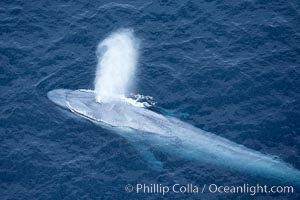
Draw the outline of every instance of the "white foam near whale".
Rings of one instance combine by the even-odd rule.
[[[131,30],[123,30],[112,34],[109,38],[100,43],[101,49],[104,43],[105,48],[99,58],[98,67],[96,74],[95,86],[95,90],[78,90],[58,89],[48,92],[48,98],[56,104],[74,113],[106,128],[112,129],[118,134],[127,139],[150,164],[157,167],[162,167],[162,163],[156,159],[153,150],[158,151],[185,159],[202,162],[237,171],[274,179],[291,184],[300,185],[300,172],[291,166],[275,158],[247,148],[211,133],[204,131],[182,121],[172,117],[160,114],[136,104],[129,100],[126,96],[128,85],[134,74],[136,62],[131,59],[137,59],[137,46]],[[116,69],[123,71],[121,74],[115,71]],[[123,44],[115,44],[119,40]],[[120,54],[112,51],[122,51]],[[135,58],[127,58],[132,55]],[[124,70],[130,70],[130,72],[124,72]],[[106,69],[101,69],[104,65]],[[107,61],[103,61],[104,57]],[[101,80],[105,82],[101,84]]]

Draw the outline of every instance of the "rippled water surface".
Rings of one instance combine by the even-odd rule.
[[[166,113],[210,132],[264,153],[278,156],[284,161],[300,169],[300,68],[300,23],[300,5],[298,1],[266,1],[260,0],[216,1],[210,0],[202,1],[116,1],[11,1],[1,0],[0,6],[0,199],[158,199],[162,198],[179,199],[254,199],[248,194],[169,194],[164,197],[160,194],[142,194],[126,193],[124,189],[126,184],[147,183],[159,183],[168,185],[193,183],[198,185],[214,183],[224,185],[255,184],[262,180],[207,164],[188,161],[154,151],[156,157],[164,163],[163,170],[154,169],[144,161],[133,146],[125,139],[114,133],[60,109],[48,100],[46,95],[49,90],[60,88],[76,89],[80,88],[93,89],[95,70],[97,60],[95,53],[97,44],[114,30],[129,27],[133,28],[142,45],[134,92],[154,97],[157,108],[163,108]],[[300,199],[299,192],[292,195],[282,194],[271,195],[261,194],[255,195],[256,199]]]

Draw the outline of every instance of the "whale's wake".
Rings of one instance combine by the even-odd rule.
[[[246,172],[250,174],[265,177],[300,186],[300,172],[291,166],[279,160],[272,157],[250,149],[202,130],[172,117],[162,115],[144,107],[150,106],[153,101],[150,97],[140,95],[132,96],[128,96],[137,63],[138,55],[138,43],[133,34],[132,30],[125,29],[112,34],[106,39],[100,43],[97,50],[98,59],[95,82],[95,90],[75,90],[59,89],[48,92],[48,98],[56,104],[96,123],[106,128],[113,129],[118,134],[127,139],[150,164],[161,167],[162,163],[155,158],[155,155],[148,149],[154,149],[165,153],[169,155],[180,157],[185,159],[207,163],[241,172]]]

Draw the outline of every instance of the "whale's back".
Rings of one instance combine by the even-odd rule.
[[[95,100],[95,95],[93,91],[89,90],[73,90],[58,89],[48,92],[48,98],[53,102],[58,105],[75,113],[83,116],[93,121],[105,123],[111,126],[116,127],[123,127],[130,128],[142,131],[154,133],[167,134],[170,132],[169,127],[170,122],[168,118],[145,108],[139,107],[134,106],[130,104],[122,99],[115,99],[108,102],[100,102],[100,103]]]

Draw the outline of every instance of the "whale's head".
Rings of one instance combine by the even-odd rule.
[[[79,89],[79,90],[59,89],[54,89],[56,90],[52,90],[47,93],[47,97],[54,103],[64,108],[69,109],[70,109],[70,103],[79,102],[77,101],[84,100],[95,101],[95,95],[93,90]]]
[[[64,108],[67,108],[68,107],[67,102],[67,98],[68,94],[73,90],[63,89],[54,89],[56,90],[52,90],[47,93],[47,97],[54,103]]]

